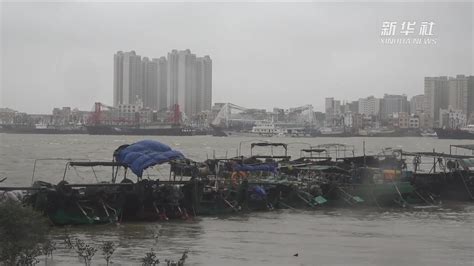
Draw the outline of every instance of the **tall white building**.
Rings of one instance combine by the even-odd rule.
[[[377,116],[380,114],[381,100],[381,99],[371,96],[369,97],[365,98],[361,98],[359,99],[359,103],[358,110],[359,108],[359,113],[364,115],[367,116]]]
[[[129,52],[118,51],[114,56],[114,106],[125,105],[135,105],[138,100],[142,102],[144,107],[154,110],[172,109],[176,103],[187,116],[191,116],[206,110],[211,110],[212,98],[212,61],[209,56],[197,57],[189,49],[180,51],[176,50],[171,51],[166,58],[164,57],[156,58],[151,60],[146,57],[142,58],[133,51]]]
[[[449,100],[448,104],[452,109],[461,110],[464,114],[468,114],[468,77],[462,75],[458,75],[454,78],[450,77],[448,81],[449,96]]]
[[[114,106],[117,106],[121,104],[135,104],[136,99],[138,98],[142,99],[143,95],[143,87],[142,66],[141,57],[134,52],[136,51],[126,52],[119,51],[114,56]]]
[[[142,91],[141,98],[143,102],[143,106],[152,109],[157,109],[158,101],[158,63],[154,60],[150,60],[145,56],[142,61],[142,78],[143,86]]]
[[[468,79],[468,97],[467,95],[468,101],[468,115],[471,121],[474,122],[474,76],[469,76]]]
[[[153,60],[157,65],[157,106],[156,110],[162,110],[168,108],[168,91],[167,93],[168,87],[168,81],[167,83],[168,75],[168,65],[167,60],[165,57],[161,57],[157,59],[153,59]]]
[[[468,119],[474,112],[474,76],[457,75],[456,77],[449,77],[444,76],[438,77],[425,77],[425,112],[435,119],[435,126],[440,126],[446,123],[446,121],[441,121],[440,109],[449,110],[454,110],[459,111],[466,115]],[[443,113],[444,117],[446,117],[446,112]]]
[[[168,105],[171,106],[178,104],[181,110],[188,116],[195,114],[196,106],[196,70],[195,72],[196,55],[191,53],[189,49],[181,51],[174,50],[168,54]]]
[[[197,57],[188,49],[182,51],[172,50],[168,55],[168,88],[167,92],[168,106],[172,106],[178,104],[180,108],[187,116],[191,116],[205,110],[211,110],[212,100],[212,61],[209,56]]]
[[[436,121],[439,121],[439,111],[442,107],[444,109],[448,107],[449,103],[448,78],[445,76],[440,77],[425,77],[424,84],[424,93],[425,97],[424,112]]]
[[[196,101],[196,113],[203,111],[210,111],[212,103],[212,59],[207,55],[203,57],[198,57],[196,60],[196,96],[197,94]]]

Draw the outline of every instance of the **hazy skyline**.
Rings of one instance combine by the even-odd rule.
[[[474,8],[472,3],[332,3],[179,3],[1,3],[1,81],[0,106],[33,113],[50,113],[53,107],[71,106],[84,110],[91,110],[96,100],[112,106],[113,90],[113,56],[115,52],[135,50],[139,55],[152,58],[164,56],[173,49],[190,49],[193,53],[212,56],[213,64],[213,102],[229,102],[251,108],[294,107],[312,103],[316,110],[324,110],[324,97],[334,97],[341,100],[353,100],[371,95],[382,97],[384,93],[415,95],[423,93],[423,77],[429,76],[473,74],[473,18]],[[434,29],[437,45],[387,45],[380,42],[381,25],[385,21],[432,21],[436,23]]]

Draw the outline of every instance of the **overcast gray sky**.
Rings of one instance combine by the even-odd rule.
[[[33,113],[50,113],[53,107],[69,106],[91,111],[94,101],[112,104],[113,90],[113,54],[119,50],[134,50],[142,56],[155,57],[166,55],[171,49],[189,49],[198,55],[210,55],[213,61],[213,102],[231,102],[242,106],[255,108],[292,107],[312,103],[318,110],[324,110],[324,97],[335,97],[341,100],[352,100],[371,95],[382,97],[384,93],[415,95],[423,93],[423,76],[473,74],[473,3],[433,3],[331,3],[183,3],[179,4],[165,3],[1,3],[1,83],[0,106]],[[404,21],[434,21],[433,32],[437,41],[437,45],[387,45],[380,42],[383,21],[396,21],[400,25]]]

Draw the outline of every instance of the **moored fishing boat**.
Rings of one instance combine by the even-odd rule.
[[[24,202],[45,214],[56,225],[74,224],[92,224],[134,220],[168,219],[168,217],[187,217],[187,211],[182,208],[181,201],[182,195],[179,186],[185,182],[151,180],[142,178],[144,170],[150,167],[179,160],[186,160],[182,154],[161,143],[152,141],[142,141],[129,145],[123,145],[114,152],[113,161],[102,161],[98,162],[84,161],[67,161],[65,171],[61,181],[57,185],[36,181],[31,188],[23,188],[28,191]],[[80,167],[91,167],[96,178],[94,167],[100,166],[112,167],[112,179],[107,182],[87,183],[69,183],[66,179],[68,169]],[[129,168],[137,178],[135,182],[126,177]],[[119,169],[123,169],[123,177],[121,181],[117,181]]]
[[[409,173],[411,181],[416,188],[418,192],[422,194],[424,198],[428,198],[432,200],[443,200],[470,201],[474,200],[474,145],[451,145],[450,149],[454,148],[467,150],[468,154],[439,153],[434,151],[430,152],[401,152],[402,160],[412,162],[404,164],[405,172]]]
[[[187,219],[194,216],[231,214],[279,209],[317,209],[326,206],[406,207],[415,204],[433,204],[442,199],[466,200],[470,197],[451,197],[455,195],[473,195],[473,156],[464,154],[411,153],[385,148],[381,154],[356,156],[354,147],[341,144],[326,144],[302,149],[299,158],[292,160],[288,153],[288,143],[256,142],[250,144],[250,155],[231,158],[215,158],[200,162],[193,161],[177,151],[162,143],[154,141],[140,141],[130,145],[122,145],[115,150],[111,161],[68,160],[61,181],[56,184],[37,181],[31,187],[21,188],[0,187],[0,191],[19,190],[27,191],[24,202],[43,212],[56,225],[77,224],[93,224],[135,221],[150,221],[174,219]],[[423,156],[434,159],[434,168],[442,171],[421,172],[420,168],[408,169],[406,159],[411,156],[416,158]],[[97,182],[77,183],[68,178],[68,171],[78,168],[90,168]],[[111,167],[112,179],[100,183],[95,172],[96,167]],[[158,178],[150,172],[163,166],[169,164],[169,174]],[[452,148],[467,149],[472,155],[473,145],[459,145]],[[418,158],[413,164],[419,165]]]

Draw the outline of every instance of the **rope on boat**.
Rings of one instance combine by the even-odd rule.
[[[342,188],[338,186],[337,189],[342,192],[345,197],[342,197],[342,199],[348,203],[348,204],[352,206],[353,205],[355,205],[347,198],[353,198],[353,196],[348,193],[342,189]]]
[[[427,200],[416,190],[413,192],[417,193],[415,194],[424,201],[425,201],[426,204],[432,204]],[[434,203],[433,201],[432,203]]]
[[[224,198],[222,198],[225,203],[231,207],[234,211],[238,212],[238,209],[234,206],[228,201]]]
[[[408,204],[403,197],[398,187],[395,182],[392,181],[392,183],[394,186],[396,190],[399,195],[401,202],[402,202],[407,205],[408,205]],[[402,207],[404,207],[403,204]]]
[[[78,202],[76,202],[76,204],[82,213],[90,222],[94,220],[87,215],[87,214]]]
[[[307,200],[303,197],[301,196],[299,192],[295,190],[297,196],[311,207],[313,208],[316,207],[316,206]]]

